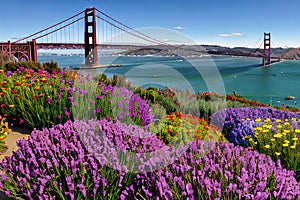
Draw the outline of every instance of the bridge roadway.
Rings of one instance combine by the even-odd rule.
[[[85,48],[85,44],[81,43],[82,44],[78,43],[36,43],[37,49],[83,49]],[[106,44],[97,44],[96,46],[101,49],[130,49],[143,47],[145,46],[135,45],[124,45]],[[0,44],[1,46],[1,42]]]

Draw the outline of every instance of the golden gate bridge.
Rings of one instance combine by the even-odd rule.
[[[172,45],[149,36],[128,26],[93,7],[80,12],[75,15],[49,27],[35,33],[12,42],[0,43],[0,51],[19,60],[37,61],[37,49],[84,49],[85,55],[85,66],[94,66],[98,65],[98,48],[131,48],[134,46],[138,47],[163,45],[172,46]],[[262,65],[266,66],[279,59],[273,56],[271,52],[271,42],[270,33],[264,33],[264,49]]]

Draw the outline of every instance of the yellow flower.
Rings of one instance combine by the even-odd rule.
[[[289,147],[292,149],[295,149],[297,147],[294,145]]]
[[[285,143],[290,143],[290,141],[288,140],[284,140]]]
[[[282,153],[279,152],[275,152],[275,155],[278,156]]]
[[[14,107],[13,103],[12,105],[9,105],[9,108],[13,108]]]
[[[295,133],[300,133],[300,129],[295,129]]]
[[[276,122],[279,123],[282,121],[280,119],[276,119]]]
[[[269,132],[269,129],[264,129],[263,131],[264,133]]]
[[[276,140],[273,138],[270,140],[273,142]]]
[[[265,121],[266,122],[270,122],[271,121],[270,118],[266,118]]]
[[[261,120],[261,118],[258,118],[254,121],[256,122],[260,122]]]
[[[262,131],[262,127],[257,127],[256,130],[261,131]]]
[[[270,145],[266,144],[268,145],[263,146],[268,149],[269,147],[270,149]]]
[[[277,138],[281,138],[282,136],[282,134],[278,133],[273,135],[275,136],[273,137]]]
[[[285,119],[285,122],[289,122],[289,119]]]
[[[297,141],[298,139],[299,138],[295,137],[291,139],[294,141]]]
[[[290,146],[289,145],[288,143],[285,143],[281,146],[286,147]]]
[[[246,119],[243,118],[240,120],[244,121]]]
[[[290,130],[284,130],[284,133],[290,133]]]
[[[268,127],[266,128],[271,129],[272,127],[272,125],[268,125]]]
[[[250,118],[246,118],[246,120],[250,121],[251,119]]]
[[[286,126],[291,124],[289,122],[285,122],[284,125],[286,125]]]
[[[298,120],[295,118],[290,119],[293,121],[294,121]]]
[[[277,125],[276,127],[277,129],[281,129],[282,127],[282,125]]]

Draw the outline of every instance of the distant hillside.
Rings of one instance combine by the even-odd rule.
[[[289,51],[284,54],[283,59],[294,60],[300,60],[300,48],[292,48],[294,49],[290,49]]]
[[[236,47],[232,48],[215,45],[179,45],[177,46],[159,45],[156,46],[144,47],[140,47],[123,52],[121,54],[128,55],[137,55],[142,56],[146,55],[155,56],[199,56],[207,54],[214,55],[228,55],[234,56],[257,57],[263,57],[263,49],[254,48],[240,47]],[[295,49],[289,48],[272,48],[272,56],[280,57],[286,59],[300,59],[300,48]]]

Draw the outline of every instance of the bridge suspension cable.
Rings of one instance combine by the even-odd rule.
[[[96,8],[97,12],[98,12],[109,19],[115,22],[125,28],[118,27],[117,25],[113,25],[113,23],[109,22],[101,17],[97,15],[97,17],[101,19],[102,20],[104,20],[117,28],[126,32],[132,35],[141,39],[143,39],[147,41],[151,41],[152,43],[159,44],[169,45],[168,43],[164,42],[161,41],[151,37],[141,32],[136,30],[113,18],[101,11],[97,9]],[[130,33],[130,32],[131,31],[135,33],[135,34]],[[127,30],[131,30],[129,31]]]
[[[48,33],[46,33],[42,35],[35,38],[36,40],[51,34],[67,27],[68,27],[73,24],[83,19],[85,17],[82,17],[65,25],[52,31]],[[70,31],[69,33],[69,39],[70,37]],[[66,33],[64,34],[66,35]],[[66,38],[68,37],[64,37]]]
[[[84,13],[84,11],[82,11],[78,13],[77,14],[62,21],[49,27],[37,32],[26,37],[25,37],[11,43],[13,44],[26,40],[35,36],[41,33],[53,28],[58,26],[72,19],[73,19],[78,16]]]

